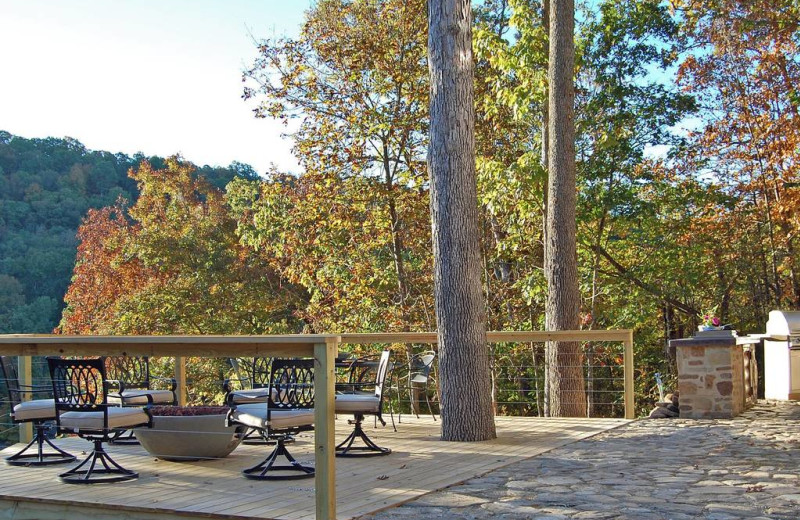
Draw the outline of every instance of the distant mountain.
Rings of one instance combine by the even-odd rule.
[[[88,209],[112,205],[120,196],[133,203],[138,195],[135,182],[127,176],[128,170],[146,158],[156,168],[163,168],[164,158],[87,150],[78,140],[67,138],[25,139],[0,130],[0,333],[49,333],[58,323],[63,305],[63,296],[70,281],[77,246],[76,231]],[[196,174],[205,178],[213,185],[221,189],[235,177],[257,178],[257,174],[250,166],[235,162],[228,168],[198,167]]]

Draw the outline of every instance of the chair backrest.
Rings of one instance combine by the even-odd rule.
[[[149,357],[141,357],[116,356],[114,357],[105,357],[105,368],[108,379],[121,381],[126,389],[150,389]]]
[[[268,388],[270,384],[271,365],[274,359],[270,357],[254,357],[251,369],[251,379],[253,388]]]
[[[240,388],[246,389],[269,388],[270,368],[273,357],[255,357],[253,358],[229,358],[229,362],[233,370],[237,382]]]
[[[268,410],[307,409],[314,407],[314,359],[289,359],[273,358],[270,368],[268,403]]]
[[[376,372],[375,387],[375,396],[382,399],[383,389],[387,376],[391,368],[390,362],[391,350],[384,350],[381,355]]]
[[[14,356],[0,356],[0,370],[2,370],[2,376],[8,392],[9,403],[12,411],[16,405],[20,404],[20,389],[18,379],[17,365],[16,365]]]
[[[49,356],[47,360],[52,381],[56,411],[102,411],[107,414],[107,385],[104,359],[100,358],[92,359],[64,359]]]
[[[415,355],[411,358],[409,366],[409,378],[413,379],[415,378],[419,379],[420,376],[425,378],[426,381],[431,372],[436,353],[432,351],[427,351]]]

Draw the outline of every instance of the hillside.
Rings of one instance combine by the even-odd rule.
[[[63,306],[63,297],[71,277],[77,246],[76,230],[88,209],[109,206],[120,197],[132,203],[138,197],[136,184],[126,173],[145,158],[156,167],[163,167],[164,158],[89,150],[78,141],[70,138],[25,139],[0,130],[0,333],[48,333],[57,325]],[[229,168],[199,167],[194,174],[205,178],[213,185],[222,189],[233,177],[255,178],[257,174],[247,165],[233,163]]]

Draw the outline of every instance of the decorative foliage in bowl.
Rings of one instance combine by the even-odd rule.
[[[162,405],[150,406],[151,415],[156,416],[184,417],[189,416],[198,416],[227,414],[230,408],[226,406],[182,406]]]

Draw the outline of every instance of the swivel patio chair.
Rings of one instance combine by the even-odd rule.
[[[142,357],[117,356],[104,358],[109,386],[117,391],[108,394],[108,404],[123,406],[167,405],[177,405],[176,389],[177,383],[174,378],[166,378],[152,377],[150,373],[149,357]],[[125,431],[116,436],[110,441],[114,444],[129,445],[138,444],[134,431]],[[164,381],[170,389],[159,389],[153,388],[152,381]]]
[[[103,442],[109,442],[116,433],[140,426],[152,427],[151,415],[143,408],[114,406],[108,403],[109,385],[105,370],[105,363],[103,359],[83,359],[71,360],[49,357],[47,359],[52,380],[58,431],[64,433],[73,433],[94,443],[94,448],[87,458],[77,466],[58,476],[65,483],[85,484],[118,482],[138,478],[138,473],[124,468],[112,459],[103,447]]]
[[[386,423],[382,416],[383,390],[387,375],[391,368],[390,363],[391,350],[384,350],[381,355],[377,367],[373,370],[374,380],[365,382],[363,374],[356,377],[356,381],[349,384],[351,388],[346,391],[347,385],[339,385],[335,400],[335,410],[337,414],[353,413],[354,419],[348,422],[355,426],[350,435],[336,447],[336,456],[344,457],[373,456],[387,455],[391,453],[391,449],[379,446],[372,441],[363,429],[362,425],[365,415],[374,415],[385,427]],[[364,445],[355,446],[354,442],[359,439]],[[357,362],[354,369],[358,371]],[[365,389],[372,388],[371,392]]]
[[[12,421],[16,424],[28,422],[33,423],[34,438],[21,450],[5,459],[8,464],[24,466],[39,466],[75,462],[76,457],[59,448],[53,444],[47,436],[47,423],[55,421],[56,415],[54,399],[38,399],[22,401],[22,394],[39,394],[52,395],[52,388],[48,386],[32,386],[19,384],[16,366],[12,357],[0,356],[0,369],[7,387]],[[45,443],[56,452],[43,452]],[[36,453],[25,453],[36,444]]]
[[[229,361],[237,377],[227,379],[223,382],[224,400],[226,404],[231,398],[238,404],[266,403],[269,392],[269,384],[271,357],[256,357],[252,358],[230,358]],[[242,442],[249,445],[255,445],[274,444],[274,442],[262,437],[260,430],[249,428],[244,436]],[[291,438],[287,438],[284,442],[291,442]]]
[[[260,463],[242,471],[246,478],[258,480],[287,480],[314,477],[314,468],[300,463],[290,454],[285,445],[287,438],[300,432],[313,429],[314,415],[314,359],[273,359],[270,368],[269,386],[265,402],[254,402],[250,404],[241,404],[233,394],[229,394],[227,404],[231,408],[226,420],[228,425],[240,424],[258,430],[264,438],[276,441],[275,446],[269,456]],[[289,464],[276,464],[279,457],[284,457]]]
[[[117,386],[118,392],[109,395],[109,404],[115,404],[123,406],[164,405],[177,405],[177,398],[176,393],[177,383],[174,378],[166,378],[152,377],[150,373],[149,357],[116,356],[118,357],[105,357],[106,372],[110,386]],[[155,389],[152,384],[156,380],[165,381],[170,389]]]

